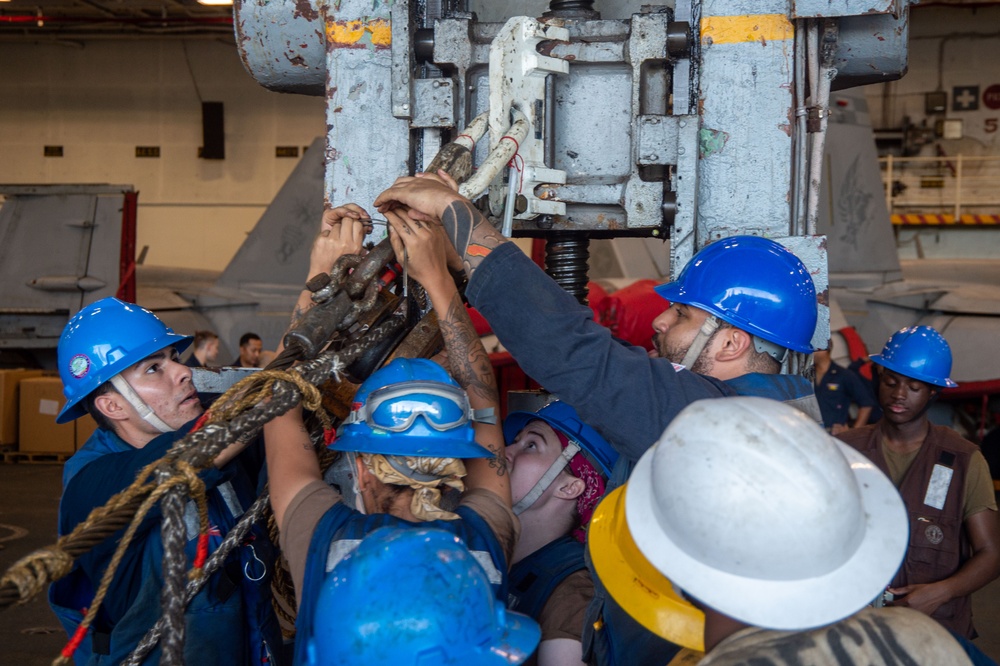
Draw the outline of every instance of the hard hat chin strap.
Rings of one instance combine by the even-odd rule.
[[[515,515],[519,515],[532,506],[551,484],[562,470],[569,464],[572,459],[581,449],[577,443],[570,441],[561,453],[532,488],[512,509]]]
[[[176,429],[169,426],[157,416],[153,410],[144,402],[126,380],[118,374],[110,379],[111,384],[138,413],[141,418],[147,423],[162,433],[167,433],[172,432]]]
[[[721,323],[719,319],[713,315],[709,315],[702,325],[688,349],[680,364],[687,368],[691,369],[700,356],[702,352],[716,330],[720,327]]]

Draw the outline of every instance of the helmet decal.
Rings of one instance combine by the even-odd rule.
[[[91,362],[88,356],[84,354],[77,354],[70,359],[69,364],[69,371],[71,376],[76,379],[80,379],[87,375],[91,368]]]

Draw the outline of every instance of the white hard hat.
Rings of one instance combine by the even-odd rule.
[[[628,527],[640,551],[656,568],[692,597],[737,620],[765,628],[799,630],[830,624],[854,613],[881,593],[899,567],[908,544],[908,520],[901,498],[889,479],[861,454],[831,437],[803,413],[778,401],[751,396],[698,401],[685,408],[638,462],[626,489],[625,511]]]

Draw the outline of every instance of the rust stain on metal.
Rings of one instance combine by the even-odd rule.
[[[817,293],[817,303],[821,305],[829,306],[829,291],[830,290],[826,289],[821,292]]]
[[[558,46],[560,42],[553,40],[546,40],[539,43],[536,49],[538,53],[544,56],[551,56],[552,52],[556,46]]]
[[[293,16],[295,18],[301,17],[309,21],[315,20],[319,18],[319,13],[312,5],[311,0],[296,0],[295,5],[295,10]]]
[[[293,66],[308,67],[308,66],[305,60],[300,54],[296,56],[291,58],[286,57]]]
[[[333,109],[333,113],[338,113],[342,112],[343,108],[344,107],[338,106]]]

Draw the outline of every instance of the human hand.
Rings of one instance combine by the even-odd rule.
[[[409,208],[409,219],[424,222],[440,219],[445,211],[454,201],[463,199],[457,192],[457,186],[454,187],[441,177],[440,170],[438,175],[424,174],[418,176],[398,178],[392,186],[380,194],[375,200],[374,205],[382,213],[400,208]],[[451,184],[455,182],[447,177]]]
[[[341,206],[324,210],[321,229],[314,242],[311,252],[309,277],[321,273],[330,271],[337,259],[346,254],[360,254],[363,241],[366,234],[371,232],[372,227],[369,214],[358,205],[350,203]]]
[[[941,606],[951,600],[951,596],[946,585],[940,581],[936,583],[924,584],[914,584],[895,588],[891,587],[887,590],[894,595],[894,600],[885,604],[889,606],[906,606],[930,616]]]
[[[398,209],[384,211],[389,225],[389,237],[399,263],[406,262],[408,274],[430,292],[446,283],[454,284],[448,270],[447,248],[451,247],[440,224],[434,221],[423,221],[409,217],[408,212]]]
[[[422,172],[415,174],[415,177],[420,178],[430,178],[438,180],[449,187],[457,193],[459,190],[459,184],[444,169],[439,169],[436,173]]]

